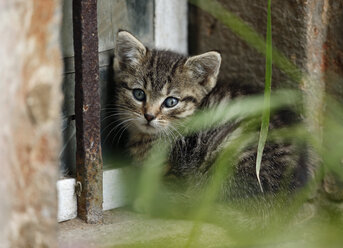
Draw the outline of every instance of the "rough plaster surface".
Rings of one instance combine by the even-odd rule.
[[[58,153],[60,146],[60,107],[61,97],[60,86],[62,71],[59,46],[60,0],[2,0],[0,4],[0,31],[3,35],[0,41],[0,102],[0,158],[1,162],[0,167],[1,172],[0,193],[1,197],[0,208],[0,247],[56,247],[56,215],[57,209],[55,184],[57,176]]]

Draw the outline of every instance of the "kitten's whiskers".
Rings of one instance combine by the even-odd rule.
[[[136,119],[134,118],[130,118],[122,121],[114,127],[113,127],[109,133],[107,135],[103,143],[105,143],[108,138],[114,130],[115,130],[120,126],[121,126],[130,121],[132,121]],[[118,132],[122,129],[121,127],[120,130]],[[115,134],[114,138],[116,136]]]

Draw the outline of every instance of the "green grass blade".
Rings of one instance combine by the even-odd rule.
[[[141,212],[149,212],[151,211],[154,198],[156,196],[161,182],[160,182],[166,162],[167,157],[168,159],[169,146],[162,141],[154,145],[151,149],[148,156],[144,161],[143,166],[143,170],[141,173],[140,180],[138,186],[138,197],[135,201],[134,206],[135,210]]]
[[[272,35],[271,12],[271,0],[268,0],[267,24],[266,45],[266,69],[265,78],[264,101],[264,110],[262,115],[262,119],[260,135],[258,146],[256,164],[256,173],[259,184],[262,192],[263,192],[262,185],[260,179],[260,173],[262,157],[265,144],[267,139],[269,126],[270,116],[270,100],[271,92],[272,70]]]

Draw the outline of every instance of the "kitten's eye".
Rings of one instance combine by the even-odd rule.
[[[171,97],[167,97],[169,98],[166,98],[163,104],[163,106],[164,106],[168,108],[169,108],[173,107],[177,105],[179,101],[177,98]]]
[[[136,100],[140,101],[144,101],[146,97],[146,96],[143,90],[139,89],[133,89],[133,95]]]

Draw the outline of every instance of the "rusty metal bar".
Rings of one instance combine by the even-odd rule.
[[[102,203],[103,199],[102,188],[102,164],[100,134],[100,108],[99,75],[98,43],[97,22],[97,0],[73,0],[73,27],[75,70],[75,107],[77,148],[76,157],[76,173],[78,185],[78,216],[88,223],[97,223],[102,222]]]

